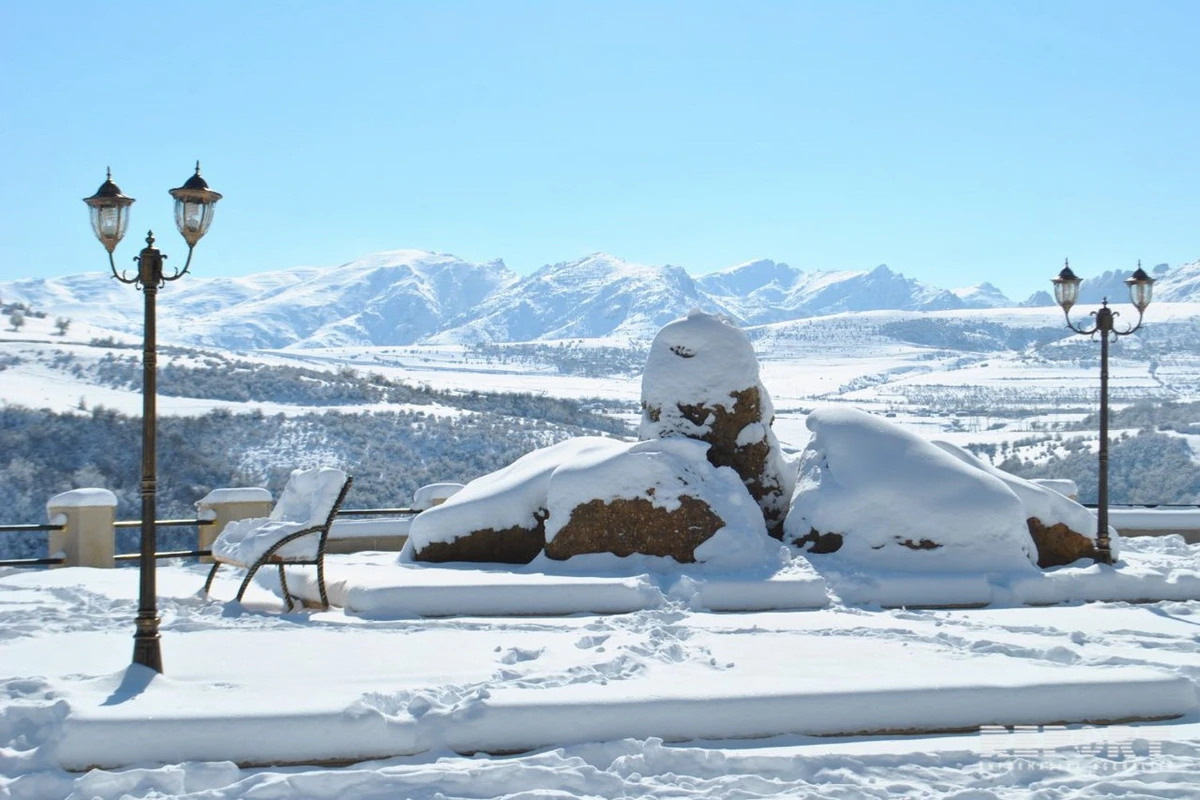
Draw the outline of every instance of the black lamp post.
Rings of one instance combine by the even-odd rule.
[[[1100,309],[1090,313],[1096,319],[1090,328],[1082,328],[1072,323],[1069,316],[1070,310],[1077,300],[1082,279],[1076,277],[1067,262],[1057,278],[1052,279],[1056,300],[1063,309],[1069,328],[1076,333],[1099,338],[1101,345],[1101,357],[1099,433],[1098,518],[1096,562],[1107,564],[1113,564],[1108,522],[1108,361],[1109,343],[1118,337],[1132,334],[1141,327],[1144,312],[1151,301],[1154,280],[1143,270],[1139,260],[1137,270],[1125,282],[1129,288],[1131,302],[1137,308],[1139,316],[1136,324],[1123,330],[1115,329],[1114,320],[1120,314],[1109,309],[1105,297]]]
[[[133,198],[123,195],[111,178],[111,173],[93,196],[83,199],[90,209],[92,228],[108,253],[113,277],[123,283],[140,287],[145,297],[143,381],[143,415],[141,495],[142,499],[139,606],[137,616],[133,662],[162,673],[162,662],[156,599],[156,344],[156,294],[165,282],[177,280],[188,272],[194,247],[211,225],[215,203],[223,196],[209,189],[197,163],[195,173],[180,187],[169,191],[175,202],[176,225],[190,248],[184,268],[167,277],[163,271],[163,263],[167,256],[155,248],[152,230],[146,237],[146,246],[134,260],[138,265],[137,275],[131,278],[116,269],[112,252],[126,232]]]

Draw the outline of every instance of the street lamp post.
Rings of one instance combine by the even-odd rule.
[[[144,295],[143,417],[142,443],[140,582],[133,662],[162,673],[162,664],[156,594],[156,294],[165,282],[177,280],[188,272],[194,247],[211,225],[215,203],[223,196],[209,189],[197,163],[195,173],[180,187],[169,191],[175,202],[175,223],[189,247],[185,267],[168,276],[163,273],[163,262],[168,256],[155,248],[152,230],[146,237],[146,245],[134,260],[138,266],[137,276],[129,277],[117,269],[113,260],[113,251],[126,232],[133,198],[123,195],[112,179],[111,173],[93,196],[83,199],[89,207],[93,231],[108,253],[112,275],[122,283],[140,287]]]
[[[1136,324],[1119,331],[1113,324],[1119,313],[1110,310],[1105,297],[1099,310],[1091,312],[1094,322],[1088,329],[1071,323],[1069,312],[1078,299],[1079,288],[1082,280],[1073,273],[1067,261],[1056,279],[1052,279],[1056,301],[1063,309],[1068,327],[1075,333],[1099,338],[1101,345],[1101,357],[1099,431],[1098,522],[1095,560],[1099,563],[1113,564],[1108,521],[1108,357],[1110,341],[1133,333],[1141,327],[1144,312],[1151,301],[1154,280],[1143,270],[1139,260],[1137,270],[1125,282],[1129,289],[1131,302],[1137,309],[1139,316]]]

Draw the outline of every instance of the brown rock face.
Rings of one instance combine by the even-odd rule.
[[[843,544],[843,535],[836,533],[820,533],[813,527],[808,534],[795,540],[793,544],[809,553],[818,554],[827,554],[837,552]]]
[[[764,439],[745,445],[738,446],[738,436],[746,426],[758,422],[768,427],[775,421],[762,419],[761,399],[758,387],[750,387],[732,394],[728,405],[692,405],[678,404],[679,411],[692,425],[709,427],[709,431],[698,438],[709,443],[708,461],[715,466],[728,466],[736,471],[762,510],[768,531],[774,538],[781,539],[783,534],[782,524],[787,512],[789,498],[785,497],[781,477],[769,468],[770,444]],[[647,406],[643,409],[651,420],[657,422],[661,415],[661,409]]]
[[[539,514],[537,526],[531,529],[516,526],[498,531],[492,528],[479,530],[449,542],[433,542],[413,554],[414,561],[443,563],[448,562],[489,562],[515,564],[528,564],[542,551],[544,544],[544,517]]]
[[[655,506],[647,498],[619,499],[607,503],[597,499],[581,504],[573,509],[569,520],[546,546],[546,553],[551,559],[564,560],[579,554],[610,552],[622,557],[637,553],[659,556],[669,556],[682,563],[695,562],[694,550],[726,524],[704,501],[686,496],[681,498],[680,507],[673,511]]]
[[[1038,557],[1038,566],[1042,569],[1069,564],[1080,558],[1089,558],[1093,559],[1097,556],[1094,544],[1091,539],[1071,529],[1063,522],[1047,527],[1037,517],[1030,517],[1026,522],[1037,549]]]

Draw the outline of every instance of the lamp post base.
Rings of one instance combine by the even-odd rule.
[[[143,617],[139,616],[136,620],[135,644],[132,662],[145,666],[160,674],[163,672],[159,630],[160,617]]]

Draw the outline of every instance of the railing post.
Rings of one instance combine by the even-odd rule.
[[[198,550],[211,550],[213,541],[229,522],[242,519],[268,517],[271,511],[272,501],[270,492],[262,488],[224,488],[213,490],[196,504],[199,519],[212,519],[213,524],[199,526]],[[201,557],[200,561],[204,563],[212,563],[211,557]]]
[[[50,532],[49,551],[51,557],[61,552],[65,559],[61,566],[75,566],[105,568],[114,568],[116,496],[110,490],[98,488],[80,488],[56,495],[46,503],[50,524],[64,524],[64,530]]]

